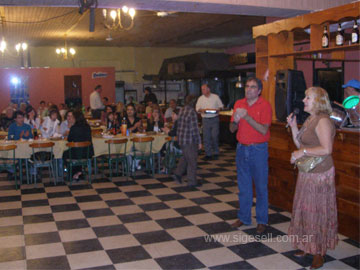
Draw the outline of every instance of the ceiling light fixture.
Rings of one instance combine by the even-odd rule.
[[[128,8],[127,6],[123,6],[121,9],[119,8],[115,10],[111,10],[103,9],[104,24],[108,29],[113,30],[121,29],[122,30],[129,30],[133,28],[134,24],[134,19],[136,12],[134,8]],[[126,17],[130,17],[131,22],[130,22],[129,26],[125,27],[122,23],[122,15],[125,15]]]
[[[0,43],[0,50],[3,54],[5,52],[7,44],[4,38],[3,37]]]
[[[72,47],[68,48],[67,45],[66,40],[65,43],[65,47],[58,48],[57,47],[55,51],[58,56],[63,58],[63,60],[67,60],[70,56],[71,59],[73,59],[75,54],[76,54],[76,50],[73,48]]]
[[[28,44],[24,42],[23,43],[19,43],[15,45],[15,48],[18,54],[21,50],[23,52],[27,50],[28,48]]]

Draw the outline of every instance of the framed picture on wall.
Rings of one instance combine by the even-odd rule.
[[[124,93],[124,100],[125,104],[128,104],[132,99],[132,101],[136,101],[137,103],[137,90],[125,90]]]

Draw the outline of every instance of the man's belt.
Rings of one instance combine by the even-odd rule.
[[[239,143],[242,145],[247,147],[252,146],[259,145],[264,143],[266,142],[261,142],[263,143],[255,143],[247,144]]]

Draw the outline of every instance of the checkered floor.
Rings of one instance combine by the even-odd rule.
[[[293,249],[286,237],[290,214],[274,207],[269,208],[269,225],[266,232],[259,241],[255,241],[255,219],[252,226],[246,226],[238,230],[231,228],[229,224],[236,219],[237,197],[236,173],[234,160],[235,150],[223,146],[219,160],[210,162],[199,162],[198,176],[204,184],[201,188],[191,189],[178,185],[167,175],[156,174],[155,178],[139,172],[135,179],[127,180],[123,177],[114,177],[112,182],[97,175],[91,186],[84,180],[70,186],[62,184],[55,186],[46,178],[35,187],[31,185],[24,185],[17,192],[3,173],[0,176],[0,269],[203,269],[301,269],[309,266],[312,260],[311,256],[301,259],[295,258]],[[340,235],[341,240],[335,251],[329,251],[323,269],[359,269],[359,244]]]

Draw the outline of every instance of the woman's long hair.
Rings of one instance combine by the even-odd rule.
[[[150,115],[149,121],[150,123],[154,123],[154,119],[153,114],[154,111],[158,111],[159,115],[159,122],[164,122],[163,115],[161,110],[159,106],[160,105],[154,104],[153,104],[151,116]]]
[[[73,113],[75,120],[75,124],[78,125],[88,125],[88,124],[82,112],[78,110],[74,111]]]
[[[33,107],[29,105],[29,107],[28,105],[25,111],[27,120],[28,119],[30,119],[29,116],[30,112],[33,111],[34,111],[34,121],[36,120],[38,116],[36,111]]]

